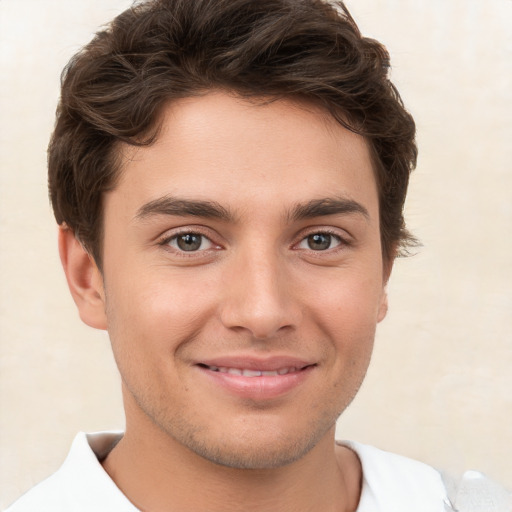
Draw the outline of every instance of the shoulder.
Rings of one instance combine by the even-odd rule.
[[[447,501],[446,491],[440,473],[433,468],[421,462],[359,443],[346,441],[339,443],[355,451],[360,459],[363,473],[363,482],[360,506],[357,512],[376,512],[393,510],[395,512],[409,512],[413,510],[417,512],[444,512]]]
[[[6,512],[77,512],[94,510],[96,512],[137,512],[136,508],[129,502],[102,468],[100,461],[116,443],[120,439],[121,433],[104,432],[93,434],[80,433],[75,437],[68,456],[59,470],[26,493],[7,509]]]
[[[65,489],[61,488],[59,472],[57,472],[41,482],[19,498],[9,507],[7,508],[6,512],[51,512],[63,510],[67,502]]]

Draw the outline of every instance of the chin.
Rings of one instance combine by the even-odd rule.
[[[255,470],[268,469],[274,469],[289,465],[305,456],[316,444],[315,440],[301,440],[291,444],[289,439],[285,441],[262,443],[247,442],[241,443],[237,442],[235,447],[231,442],[229,447],[225,444],[209,445],[196,443],[188,448],[192,450],[198,455],[207,460],[217,465],[235,469],[251,469]]]
[[[175,438],[178,442],[197,455],[206,460],[220,466],[237,469],[251,469],[256,470],[280,468],[289,465],[302,458],[312,450],[332,430],[335,423],[335,418],[322,424],[316,424],[314,429],[310,425],[295,425],[296,429],[287,424],[287,428],[276,428],[278,425],[271,426],[271,421],[264,425],[252,426],[257,428],[244,428],[239,424],[221,433],[216,433],[206,430],[191,432],[179,439]]]

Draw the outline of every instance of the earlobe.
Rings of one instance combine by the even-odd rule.
[[[382,295],[379,307],[377,319],[377,322],[381,322],[386,316],[388,309],[388,298],[386,289],[383,289]]]
[[[102,276],[94,260],[76,238],[72,230],[63,225],[59,229],[59,253],[71,294],[78,309],[80,317],[84,323],[94,328],[107,330],[107,320],[105,310],[105,297]]]
[[[383,273],[383,286],[381,298],[378,311],[377,322],[381,322],[386,316],[388,311],[388,301],[387,286],[391,273],[396,256],[397,251],[395,246],[390,254],[392,255],[384,260]]]

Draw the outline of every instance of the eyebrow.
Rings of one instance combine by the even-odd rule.
[[[234,215],[218,203],[213,201],[192,200],[177,198],[170,196],[164,196],[143,205],[137,212],[135,219],[140,220],[144,220],[150,217],[159,215],[190,216],[217,219],[227,221],[233,221]]]
[[[135,216],[135,220],[144,220],[153,216],[164,215],[201,217],[233,222],[235,218],[234,214],[215,201],[181,199],[171,196],[165,196],[144,204],[137,212]],[[289,221],[296,221],[325,216],[356,213],[361,215],[369,221],[369,214],[366,208],[354,200],[346,198],[321,198],[297,204],[288,212],[287,217]]]
[[[316,217],[344,214],[361,214],[366,220],[370,219],[368,211],[363,205],[349,198],[337,198],[325,198],[312,200],[303,204],[298,204],[292,208],[288,215],[288,219],[295,221],[309,219]]]

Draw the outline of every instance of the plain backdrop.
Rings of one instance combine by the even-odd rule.
[[[424,243],[416,257],[397,260],[389,287],[390,307],[388,318],[379,326],[374,357],[361,393],[339,421],[338,437],[358,440],[425,461],[454,475],[474,467],[512,488],[512,120],[512,0],[350,0],[346,1],[363,32],[384,42],[392,55],[393,78],[418,125],[419,165],[413,176],[406,213],[410,228]],[[90,39],[96,28],[130,5],[130,0],[0,0],[0,509],[60,465],[76,432],[123,428],[119,378],[110,351],[107,334],[82,326],[67,290],[57,254],[55,225],[46,196],[46,148],[57,102],[60,71],[73,53]]]

